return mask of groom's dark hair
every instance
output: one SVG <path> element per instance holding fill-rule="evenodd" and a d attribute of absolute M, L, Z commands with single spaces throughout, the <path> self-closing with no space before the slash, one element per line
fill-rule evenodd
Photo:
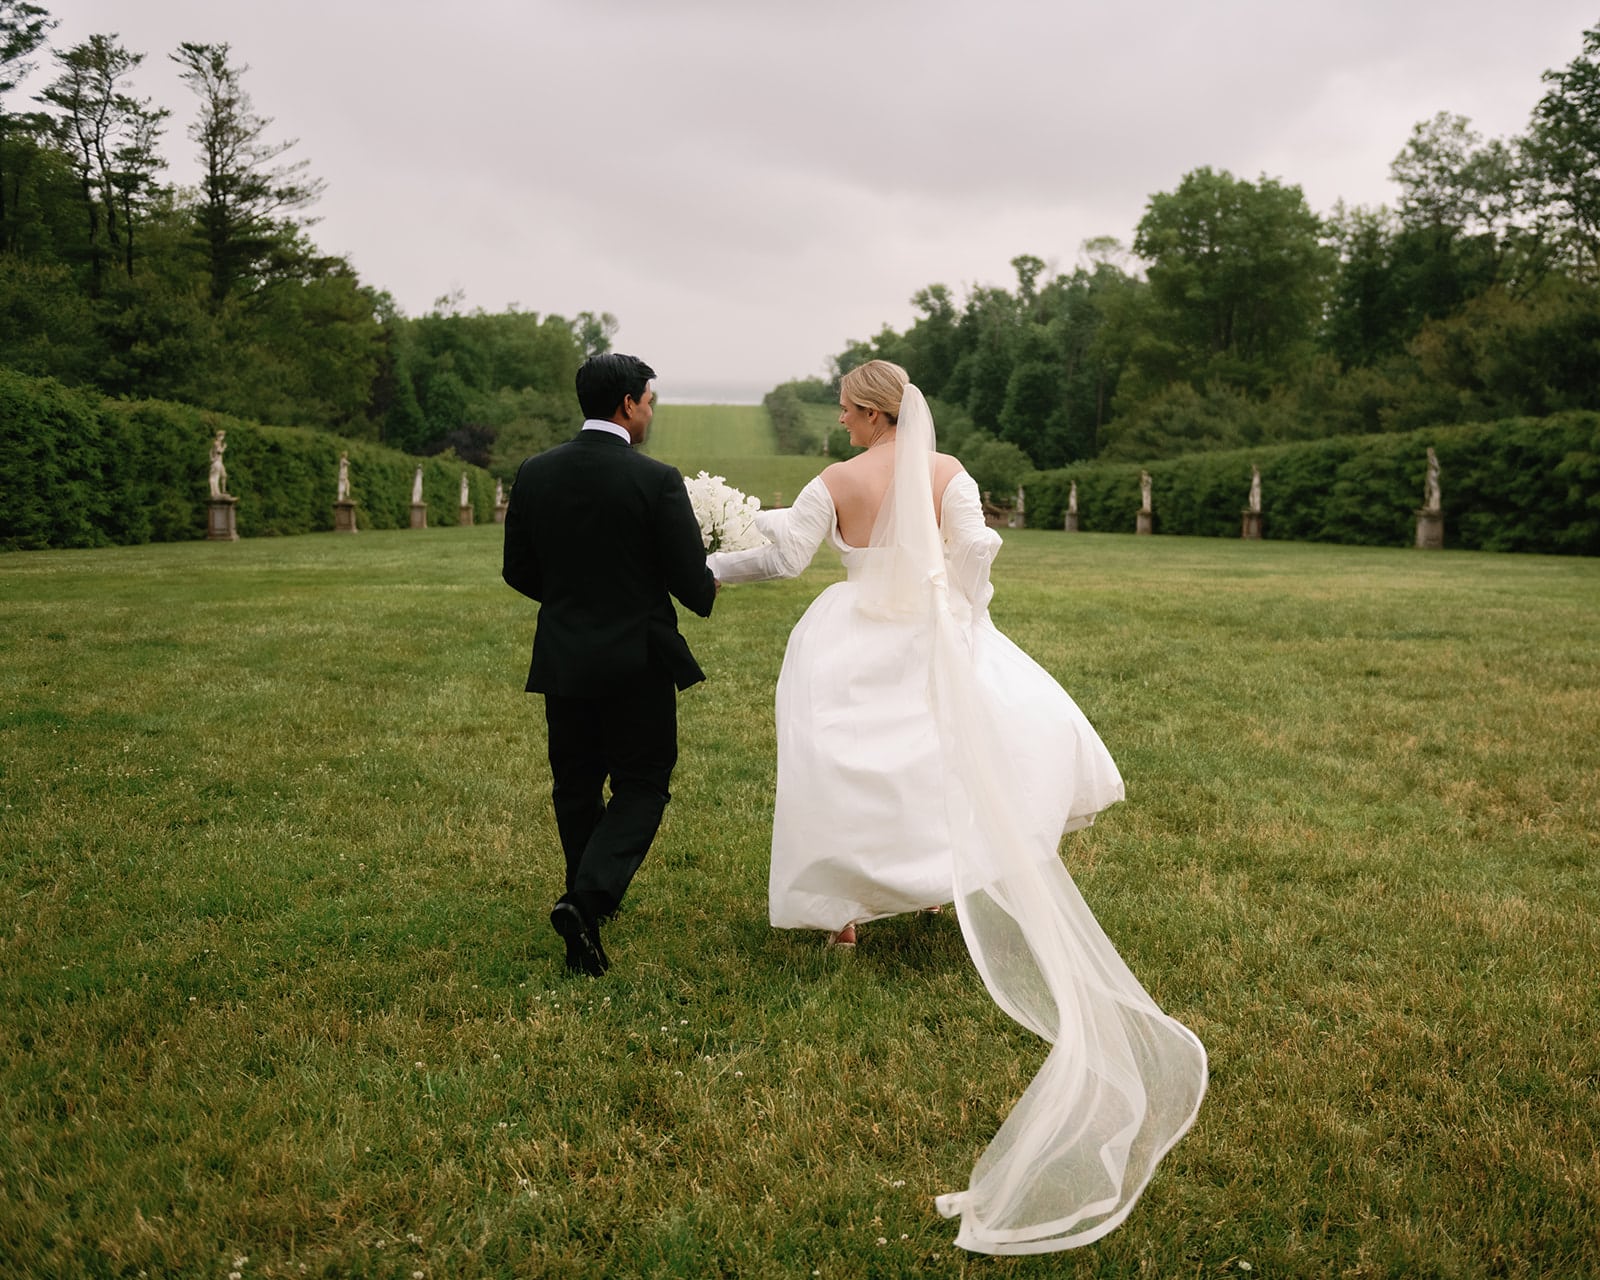
<path fill-rule="evenodd" d="M 656 376 L 655 371 L 637 357 L 618 353 L 606 353 L 589 358 L 578 369 L 575 381 L 580 407 L 586 419 L 609 420 L 628 396 L 641 400 L 649 382 Z"/>

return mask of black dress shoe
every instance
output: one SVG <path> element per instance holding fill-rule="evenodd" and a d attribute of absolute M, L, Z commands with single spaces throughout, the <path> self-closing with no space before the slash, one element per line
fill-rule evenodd
<path fill-rule="evenodd" d="M 569 902 L 558 902 L 550 915 L 551 924 L 564 941 L 566 948 L 566 967 L 569 972 L 585 974 L 594 977 L 602 976 L 610 965 L 600 944 L 598 930 L 588 924 L 577 907 Z"/>

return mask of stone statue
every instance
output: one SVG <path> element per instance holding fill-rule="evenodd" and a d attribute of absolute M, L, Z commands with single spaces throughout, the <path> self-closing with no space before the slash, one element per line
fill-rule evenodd
<path fill-rule="evenodd" d="M 1142 510 L 1149 513 L 1152 509 L 1152 479 L 1147 471 L 1141 471 L 1140 482 L 1142 498 Z"/>
<path fill-rule="evenodd" d="M 337 485 L 337 495 L 336 500 L 342 502 L 350 500 L 349 465 L 348 453 L 344 451 L 341 455 L 338 466 Z"/>
<path fill-rule="evenodd" d="M 1077 489 L 1075 479 L 1070 485 L 1067 512 L 1071 514 L 1078 514 Z"/>
<path fill-rule="evenodd" d="M 1252 478 L 1249 493 L 1248 510 L 1253 513 L 1259 513 L 1261 509 L 1261 478 L 1258 466 L 1252 466 Z"/>
<path fill-rule="evenodd" d="M 218 430 L 211 445 L 209 475 L 210 496 L 214 498 L 226 495 L 226 471 L 223 458 L 226 446 L 224 430 Z"/>
<path fill-rule="evenodd" d="M 460 491 L 460 505 L 464 508 L 470 506 L 470 497 L 469 478 L 468 473 L 463 472 L 461 480 Z"/>
<path fill-rule="evenodd" d="M 1427 451 L 1427 468 L 1423 511 L 1436 512 L 1442 510 L 1440 484 L 1440 466 L 1434 449 L 1430 447 Z"/>
<path fill-rule="evenodd" d="M 412 496 L 411 500 L 413 504 L 421 504 L 423 500 L 423 468 L 419 466 L 415 471 L 412 488 Z"/>
<path fill-rule="evenodd" d="M 495 499 L 495 506 L 504 506 L 506 502 L 503 487 L 503 481 L 497 478 L 496 482 Z"/>

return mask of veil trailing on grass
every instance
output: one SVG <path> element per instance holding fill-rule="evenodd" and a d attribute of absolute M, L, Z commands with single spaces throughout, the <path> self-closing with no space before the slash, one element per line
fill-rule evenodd
<path fill-rule="evenodd" d="M 962 1219 L 956 1244 L 987 1253 L 1039 1253 L 1086 1245 L 1122 1223 L 1161 1159 L 1193 1122 L 1207 1083 L 1206 1051 L 1191 1031 L 1162 1012 L 1128 969 L 1084 902 L 1051 841 L 1043 841 L 1016 818 L 1026 807 L 1009 768 L 1005 725 L 976 677 L 967 611 L 953 608 L 939 528 L 930 499 L 934 441 L 931 414 L 918 388 L 906 386 L 898 422 L 895 477 L 874 528 L 858 606 L 870 616 L 925 619 L 933 633 L 931 696 L 939 734 L 954 858 L 953 897 L 967 947 L 990 994 L 1010 1016 L 1053 1045 L 1043 1065 L 976 1164 L 967 1189 L 937 1198 L 941 1213 Z M 1064 768 L 1060 785 L 1070 789 L 1075 781 Z"/>

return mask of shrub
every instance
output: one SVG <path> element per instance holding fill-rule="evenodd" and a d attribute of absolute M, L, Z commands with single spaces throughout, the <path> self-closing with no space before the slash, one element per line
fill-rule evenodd
<path fill-rule="evenodd" d="M 227 431 L 228 491 L 240 499 L 235 516 L 241 536 L 287 535 L 332 529 L 338 458 L 347 450 L 359 528 L 395 528 L 409 525 L 412 476 L 421 464 L 430 525 L 458 524 L 460 476 L 466 471 L 476 522 L 493 520 L 494 479 L 483 469 L 463 464 L 449 453 L 421 460 L 372 443 L 347 440 L 316 430 L 262 426 L 184 405 L 157 401 L 122 402 L 0 369 L 0 547 L 16 550 L 200 539 L 205 537 L 209 447 L 216 430 Z"/>
<path fill-rule="evenodd" d="M 792 382 L 781 384 L 765 395 L 763 402 L 773 428 L 779 455 L 806 455 L 815 453 L 823 446 L 822 437 L 815 428 L 813 415 L 807 412 L 806 405 L 816 403 L 802 395 L 800 384 Z"/>
<path fill-rule="evenodd" d="M 1027 454 L 1016 444 L 975 435 L 966 451 L 959 455 L 964 466 L 982 492 L 988 493 L 998 505 L 1009 506 L 1018 488 L 1033 471 L 1032 463 Z"/>
<path fill-rule="evenodd" d="M 1409 545 L 1415 538 L 1415 511 L 1422 499 L 1428 447 L 1440 458 L 1446 543 L 1463 549 L 1600 555 L 1600 413 L 1572 412 L 1541 419 L 1523 419 L 1368 436 L 1351 436 L 1241 450 L 1192 454 L 1150 464 L 1156 532 L 1202 536 L 1238 536 L 1253 464 L 1262 470 L 1264 535 L 1269 538 L 1374 545 Z M 1077 481 L 1081 530 L 1132 532 L 1140 501 L 1138 464 L 1086 463 L 1032 475 L 1027 482 L 1029 524 L 1039 527 L 1061 528 L 1071 482 Z"/>

